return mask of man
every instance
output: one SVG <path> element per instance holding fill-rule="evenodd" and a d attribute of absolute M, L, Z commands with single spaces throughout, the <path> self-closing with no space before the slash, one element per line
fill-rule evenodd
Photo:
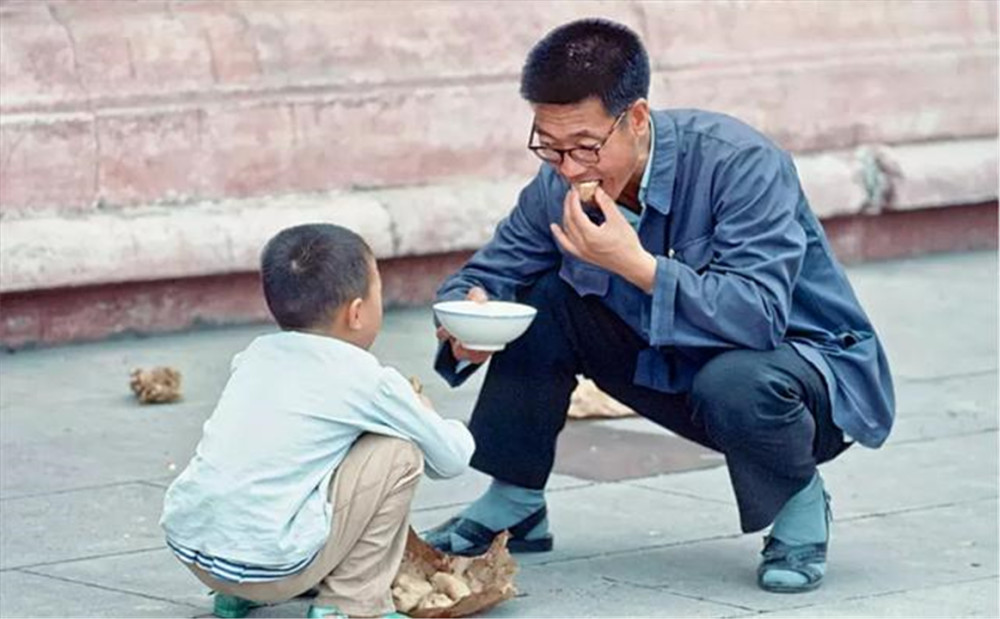
<path fill-rule="evenodd" d="M 804 196 L 791 157 L 758 132 L 730 116 L 695 110 L 651 111 L 648 101 L 649 61 L 640 39 L 624 25 L 590 18 L 558 27 L 532 48 L 522 73 L 521 93 L 535 112 L 527 147 L 544 162 L 490 242 L 439 288 L 439 299 L 474 298 L 516 299 L 539 309 L 528 333 L 494 355 L 469 425 L 478 443 L 471 465 L 495 478 L 487 492 L 458 516 L 427 533 L 428 542 L 449 553 L 478 554 L 500 530 L 510 529 L 512 551 L 544 551 L 552 548 L 543 493 L 577 373 L 588 375 L 606 392 L 670 431 L 725 454 L 744 533 L 772 526 L 758 571 L 758 585 L 776 593 L 815 589 L 825 574 L 830 510 L 817 464 L 833 459 L 854 441 L 876 448 L 887 438 L 894 414 L 893 388 L 885 354 Z M 490 356 L 469 350 L 439 327 L 442 344 L 435 367 L 453 386 L 462 382 Z M 581 205 L 579 185 L 597 181 L 594 205 Z"/>

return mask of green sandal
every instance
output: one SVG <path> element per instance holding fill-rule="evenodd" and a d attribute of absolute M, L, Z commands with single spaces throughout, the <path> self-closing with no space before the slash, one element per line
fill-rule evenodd
<path fill-rule="evenodd" d="M 219 593 L 214 593 L 215 596 L 213 608 L 213 615 L 220 618 L 227 619 L 241 619 L 247 617 L 250 610 L 256 608 L 264 606 L 264 604 L 235 596 Z"/>

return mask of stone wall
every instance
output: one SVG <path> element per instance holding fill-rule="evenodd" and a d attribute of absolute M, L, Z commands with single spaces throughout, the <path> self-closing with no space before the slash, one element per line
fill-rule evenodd
<path fill-rule="evenodd" d="M 389 268 L 389 302 L 426 302 L 437 279 L 487 238 L 537 164 L 524 148 L 531 111 L 517 96 L 519 68 L 529 47 L 550 28 L 574 18 L 597 14 L 629 24 L 645 38 L 653 61 L 653 106 L 707 108 L 731 113 L 755 125 L 794 152 L 808 195 L 848 260 L 940 249 L 962 249 L 996 244 L 997 150 L 997 5 L 982 1 L 912 2 L 850 0 L 814 2 L 503 2 L 139 1 L 133 2 L 0 0 L 0 342 L 9 346 L 263 317 L 252 273 L 262 241 L 285 224 L 321 219 L 345 223 L 364 233 Z M 871 226 L 885 227 L 893 211 L 908 212 L 950 239 L 923 245 L 887 243 L 897 249 L 879 254 L 857 243 Z"/>

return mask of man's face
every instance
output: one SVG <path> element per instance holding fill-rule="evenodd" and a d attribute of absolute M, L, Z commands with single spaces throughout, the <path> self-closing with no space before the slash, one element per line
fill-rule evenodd
<path fill-rule="evenodd" d="M 581 102 L 572 104 L 534 104 L 536 144 L 562 149 L 597 146 L 613 130 L 599 152 L 599 161 L 594 164 L 582 164 L 565 153 L 560 164 L 550 164 L 570 183 L 599 180 L 604 192 L 616 200 L 633 177 L 637 183 L 641 177 L 648 150 L 649 116 L 648 104 L 643 98 L 632 105 L 619 123 L 615 125 L 615 117 L 610 116 L 598 98 L 589 98 Z"/>

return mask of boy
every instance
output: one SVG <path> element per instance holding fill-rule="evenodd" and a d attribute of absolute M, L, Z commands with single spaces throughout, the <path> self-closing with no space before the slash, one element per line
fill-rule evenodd
<path fill-rule="evenodd" d="M 398 371 L 382 366 L 369 350 L 382 324 L 381 283 L 373 253 L 358 235 L 334 224 L 308 224 L 285 229 L 268 242 L 262 254 L 262 284 L 268 308 L 283 331 L 259 337 L 233 359 L 230 378 L 204 430 L 192 461 L 167 490 L 162 521 L 170 548 L 216 594 L 215 615 L 242 618 L 254 604 L 288 600 L 315 587 L 318 592 L 307 617 L 385 615 L 394 611 L 390 587 L 402 559 L 408 529 L 410 504 L 424 464 L 439 477 L 453 477 L 464 471 L 475 447 L 470 432 L 461 422 L 441 419 Z"/>

